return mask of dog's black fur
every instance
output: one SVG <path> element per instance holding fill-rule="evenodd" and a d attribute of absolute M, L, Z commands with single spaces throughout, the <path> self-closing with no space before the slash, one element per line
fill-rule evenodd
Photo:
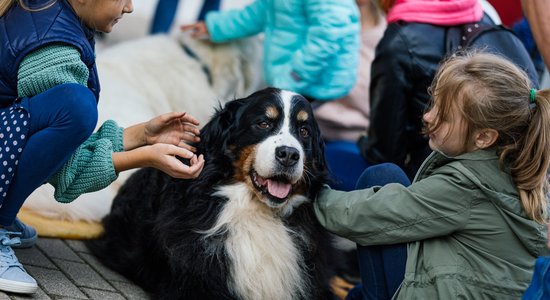
<path fill-rule="evenodd" d="M 86 244 L 105 265 L 127 277 L 152 294 L 155 299 L 262 299 L 284 299 L 321 299 L 330 297 L 328 281 L 332 274 L 329 267 L 329 258 L 332 254 L 331 239 L 314 217 L 312 202 L 327 178 L 323 143 L 309 103 L 302 96 L 275 89 L 269 88 L 255 93 L 246 98 L 229 101 L 223 109 L 219 109 L 201 132 L 201 142 L 197 145 L 198 153 L 205 154 L 206 164 L 201 174 L 196 180 L 176 180 L 155 169 L 142 169 L 131 176 L 115 198 L 111 212 L 103 221 L 105 231 L 102 237 Z M 278 240 L 269 240 L 280 233 L 272 232 L 271 225 L 258 228 L 246 227 L 245 234 L 255 232 L 247 238 L 263 240 L 252 244 L 260 246 L 265 242 L 274 244 L 262 256 L 262 260 L 251 263 L 246 270 L 257 270 L 258 274 L 235 274 L 243 271 L 231 261 L 236 258 L 246 260 L 249 254 L 234 252 L 242 250 L 238 245 L 228 250 L 227 238 L 240 242 L 247 240 L 234 237 L 240 234 L 241 222 L 253 217 L 257 213 L 273 221 L 273 228 L 284 228 L 282 237 L 287 236 L 291 247 L 278 248 Z M 221 213 L 230 201 L 240 201 L 215 192 L 224 187 L 242 182 L 250 201 L 243 202 L 253 214 L 241 213 L 239 208 L 230 211 L 239 217 L 212 231 Z M 278 142 L 272 179 L 260 177 L 253 168 L 258 145 L 268 139 Z M 295 279 L 283 268 L 271 274 L 272 265 L 280 264 L 281 255 L 275 251 L 294 249 L 297 259 L 288 261 L 298 269 Z M 287 192 L 288 182 L 294 180 L 288 175 L 300 160 L 296 155 L 303 155 L 303 173 Z M 290 123 L 288 135 L 294 144 L 286 145 L 283 138 L 285 107 L 290 104 Z M 273 289 L 272 285 L 288 285 L 268 292 L 263 289 Z M 251 247 L 250 251 L 266 251 Z"/>

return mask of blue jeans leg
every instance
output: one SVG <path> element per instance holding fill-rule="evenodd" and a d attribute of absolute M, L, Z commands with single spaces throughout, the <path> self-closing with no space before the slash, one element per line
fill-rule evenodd
<path fill-rule="evenodd" d="M 361 279 L 361 285 L 354 289 L 352 297 L 363 299 L 390 299 L 397 290 L 404 277 L 405 266 L 407 257 L 407 253 L 406 244 L 364 246 L 358 245 L 358 256 Z M 405 186 L 410 185 L 410 181 L 404 171 L 394 164 L 389 163 L 385 163 L 368 167 L 359 178 L 356 187 L 357 189 L 368 188 L 374 186 L 382 186 L 389 183 L 399 183 Z M 358 297 L 359 291 L 360 290 L 362 297 Z"/>
<path fill-rule="evenodd" d="M 150 32 L 152 34 L 161 33 L 165 33 L 169 32 L 171 27 L 174 20 L 178 5 L 179 0 L 159 0 L 157 4 L 153 18 L 151 27 Z"/>
<path fill-rule="evenodd" d="M 20 208 L 27 197 L 57 171 L 70 157 L 74 152 L 92 133 L 96 125 L 98 116 L 96 99 L 92 92 L 86 87 L 78 84 L 63 84 L 50 89 L 27 100 L 30 117 L 30 125 L 27 142 L 21 154 L 15 174 L 7 195 L 0 209 L 0 225 L 7 226 L 12 224 Z"/>
<path fill-rule="evenodd" d="M 550 256 L 540 256 L 536 261 L 534 271 L 531 282 L 529 286 L 522 297 L 522 300 L 535 300 L 550 299 Z"/>
<path fill-rule="evenodd" d="M 150 32 L 152 34 L 161 33 L 165 33 L 170 32 L 173 23 L 177 12 L 179 0 L 159 0 L 157 4 L 153 18 L 151 27 Z M 203 6 L 202 6 L 197 19 L 199 21 L 204 21 L 206 14 L 211 11 L 215 10 L 219 10 L 220 6 L 220 0 L 204 0 Z"/>
<path fill-rule="evenodd" d="M 219 10 L 220 6 L 220 0 L 204 0 L 204 3 L 202 7 L 198 17 L 198 21 L 204 21 L 205 19 L 206 14 L 211 11 L 214 11 Z"/>

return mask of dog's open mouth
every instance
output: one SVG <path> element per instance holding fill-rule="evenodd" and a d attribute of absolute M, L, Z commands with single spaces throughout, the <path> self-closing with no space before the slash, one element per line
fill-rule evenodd
<path fill-rule="evenodd" d="M 292 184 L 290 183 L 290 179 L 283 175 L 279 175 L 274 177 L 268 178 L 264 178 L 254 171 L 252 171 L 251 174 L 252 180 L 256 188 L 262 192 L 262 193 L 267 195 L 274 200 L 282 202 L 287 198 L 290 194 L 292 190 Z"/>

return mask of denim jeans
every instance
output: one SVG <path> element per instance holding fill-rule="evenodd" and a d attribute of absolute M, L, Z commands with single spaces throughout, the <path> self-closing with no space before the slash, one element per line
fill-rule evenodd
<path fill-rule="evenodd" d="M 395 244 L 393 245 L 387 245 L 365 246 L 357 245 L 358 249 L 358 256 L 361 279 L 361 283 L 352 289 L 347 296 L 346 300 L 373 299 L 390 299 L 397 290 L 404 277 L 405 266 L 407 257 L 407 251 L 406 244 Z M 376 186 L 382 186 L 389 183 L 399 183 L 405 186 L 410 185 L 410 181 L 404 171 L 394 164 L 389 163 L 385 163 L 368 167 L 359 178 L 357 182 L 356 189 L 361 189 Z"/>
<path fill-rule="evenodd" d="M 150 31 L 151 34 L 160 33 L 165 33 L 169 32 L 175 17 L 177 10 L 179 0 L 159 0 L 153 17 L 152 24 Z M 197 20 L 202 22 L 205 18 L 206 14 L 210 11 L 214 10 L 218 10 L 220 6 L 220 0 L 204 0 L 204 2 L 198 17 Z"/>

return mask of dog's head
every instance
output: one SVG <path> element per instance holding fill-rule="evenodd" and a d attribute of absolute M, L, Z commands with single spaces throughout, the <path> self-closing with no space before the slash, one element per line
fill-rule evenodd
<path fill-rule="evenodd" d="M 309 102 L 299 94 L 268 87 L 245 98 L 228 102 L 223 109 L 219 109 L 211 120 L 201 131 L 201 140 L 197 150 L 206 156 L 206 165 L 200 177 L 210 176 L 210 181 L 220 181 L 225 183 L 244 182 L 260 201 L 275 209 L 288 205 L 294 206 L 293 201 L 303 201 L 304 197 L 313 198 L 327 178 L 327 170 L 324 155 L 324 145 Z"/>

